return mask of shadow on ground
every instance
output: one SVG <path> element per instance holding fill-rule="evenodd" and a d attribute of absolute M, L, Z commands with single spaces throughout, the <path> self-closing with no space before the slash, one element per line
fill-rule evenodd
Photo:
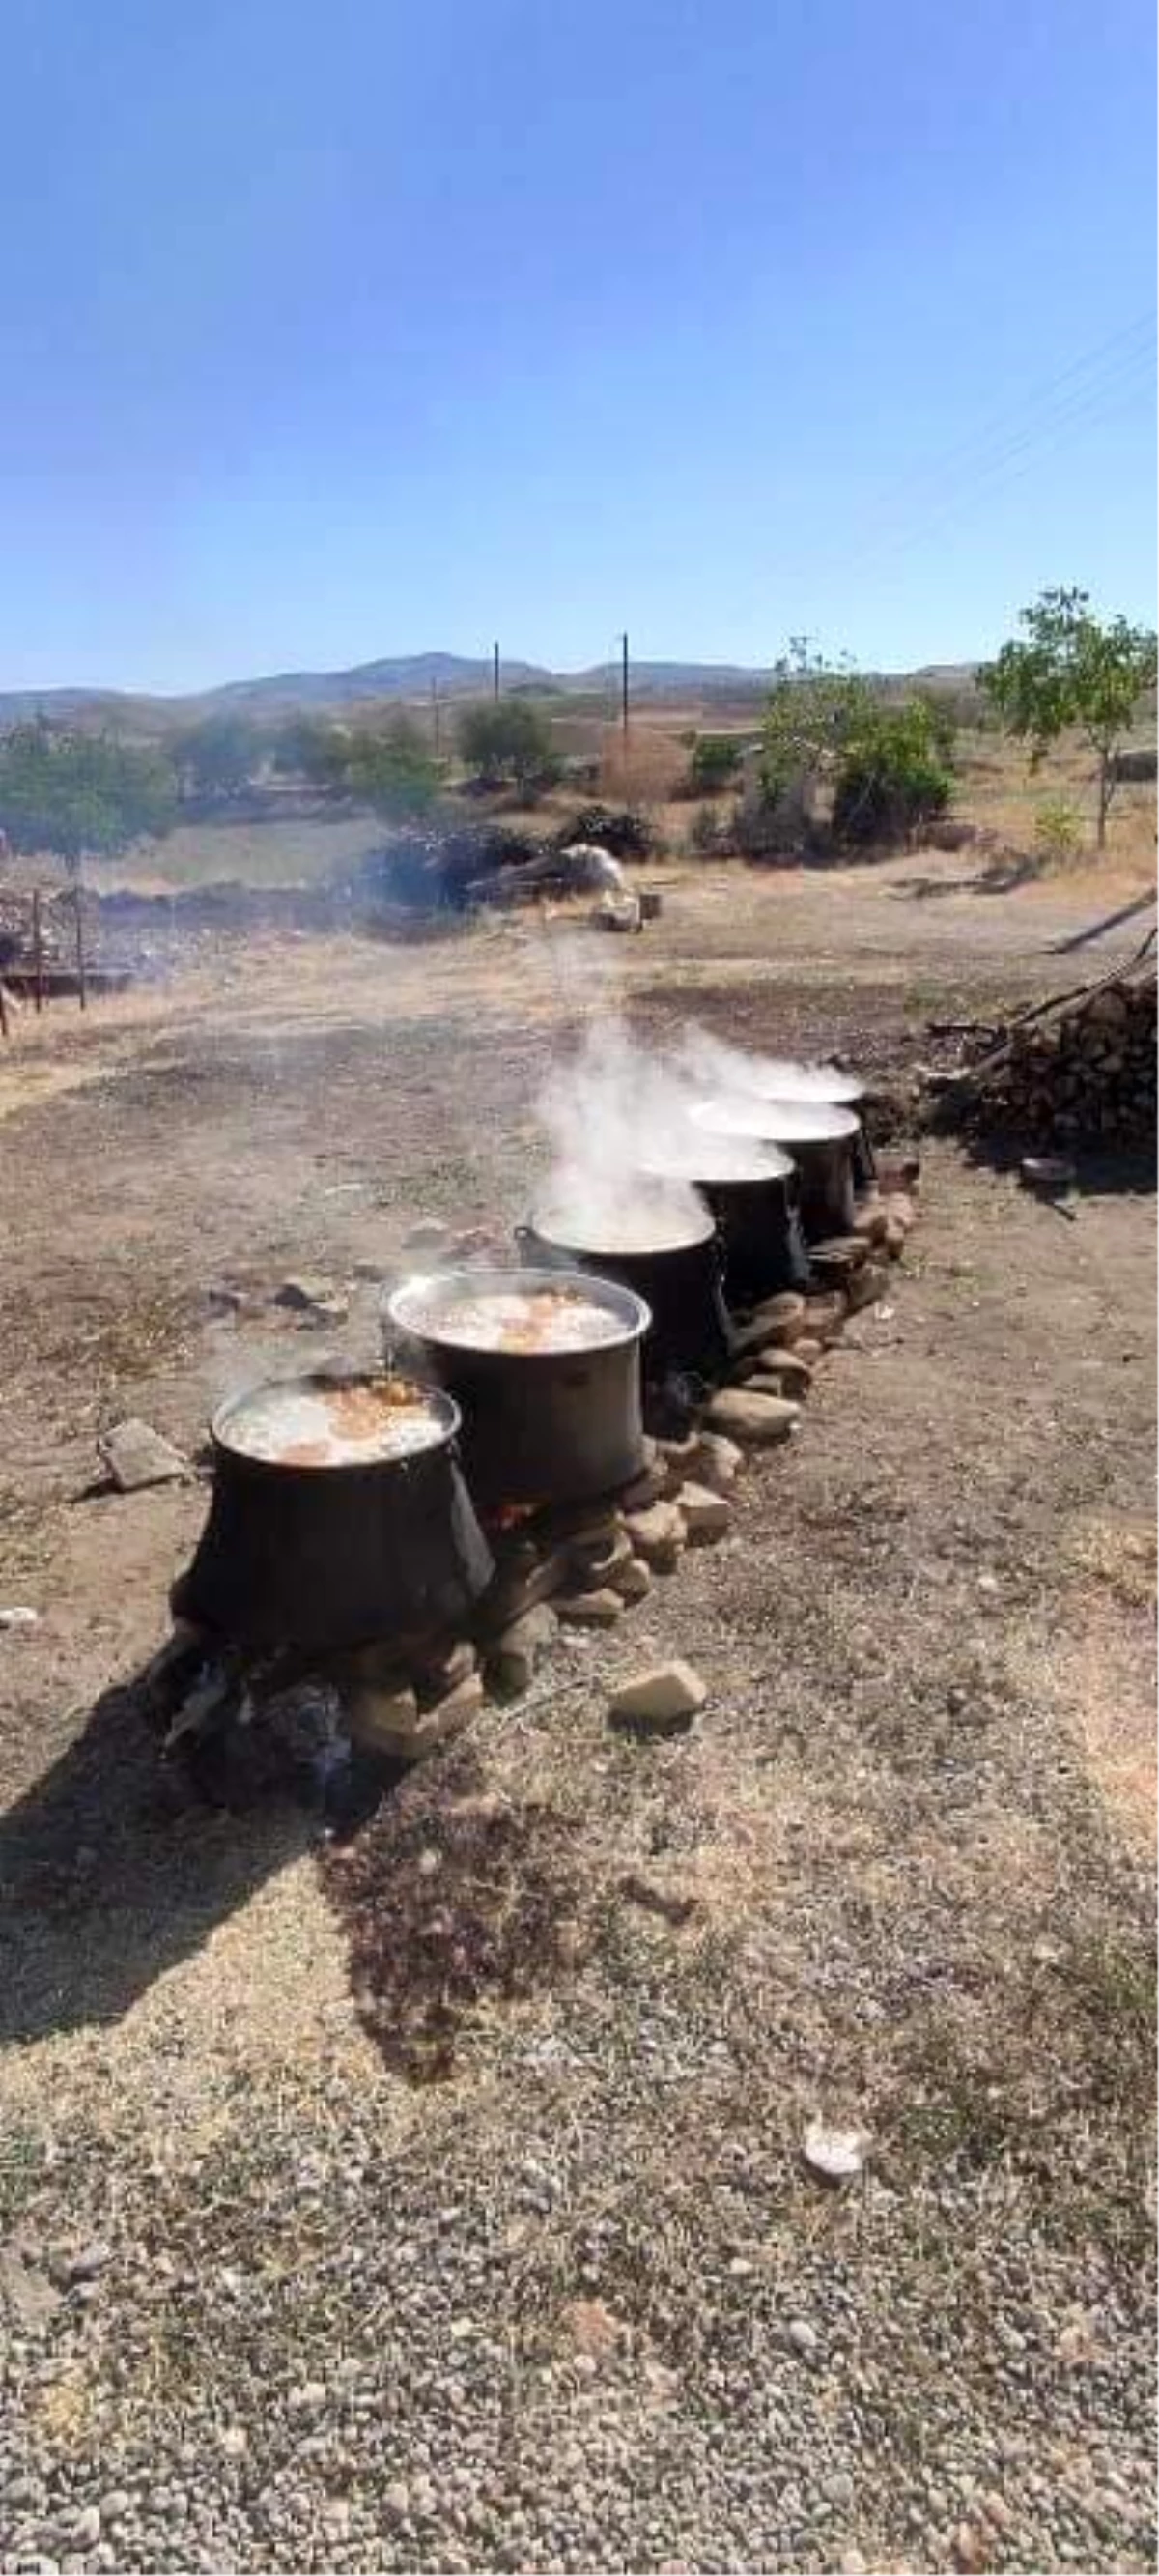
<path fill-rule="evenodd" d="M 1155 1196 L 1157 1181 L 1155 1156 L 1136 1150 L 1127 1153 L 1067 1146 L 1066 1158 L 1073 1166 L 1073 1177 L 1065 1193 L 1057 1194 L 1027 1188 L 1026 1195 L 1051 1209 L 1062 1221 L 1075 1216 L 1074 1201 L 1120 1196 Z M 959 1142 L 972 1165 L 1006 1175 L 1017 1175 L 1024 1157 L 1054 1153 L 1057 1149 L 1012 1136 L 1008 1127 L 993 1133 L 957 1131 Z M 952 1132 L 948 1122 L 942 1132 Z"/>
<path fill-rule="evenodd" d="M 985 868 L 971 875 L 949 878 L 924 874 L 898 880 L 886 889 L 893 899 L 926 900 L 967 893 L 992 895 L 1008 893 L 1037 878 L 1041 872 L 1039 863 L 1033 858 L 1011 854 L 991 861 Z"/>
<path fill-rule="evenodd" d="M 0 1818 L 0 2045 L 34 2040 L 55 2032 L 118 2021 L 159 1976 L 195 1952 L 265 1881 L 319 1842 L 324 1822 L 309 1779 L 291 1774 L 255 1728 L 248 1743 L 231 1736 L 228 1754 L 210 1744 L 192 1759 L 166 1758 L 148 1716 L 143 1677 L 139 1675 L 102 1693 L 81 1732 L 44 1776 Z M 357 1821 L 385 1784 L 380 1776 L 348 1782 L 351 1821 Z"/>

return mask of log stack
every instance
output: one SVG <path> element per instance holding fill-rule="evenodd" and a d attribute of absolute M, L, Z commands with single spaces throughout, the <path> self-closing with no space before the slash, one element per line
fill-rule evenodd
<path fill-rule="evenodd" d="M 1070 997 L 1047 1016 L 1038 1014 L 1012 1026 L 1001 1045 L 947 1083 L 937 1101 L 937 1121 L 991 1136 L 1002 1133 L 1036 1147 L 1098 1147 L 1103 1150 L 1154 1150 L 1156 1131 L 1156 983 L 1153 961 L 1143 973 L 1118 977 Z"/>

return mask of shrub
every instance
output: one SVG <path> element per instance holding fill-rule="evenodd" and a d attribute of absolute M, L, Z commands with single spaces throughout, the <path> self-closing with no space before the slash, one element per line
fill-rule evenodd
<path fill-rule="evenodd" d="M 866 706 L 860 713 L 840 753 L 836 770 L 832 819 L 834 837 L 841 843 L 868 846 L 900 841 L 947 810 L 953 780 L 946 762 L 946 726 L 924 698 L 916 698 L 896 708 Z"/>
<path fill-rule="evenodd" d="M 264 740 L 253 724 L 240 715 L 223 713 L 209 717 L 179 733 L 172 746 L 172 756 L 179 773 L 186 779 L 193 794 L 207 799 L 235 797 L 248 785 L 263 755 Z"/>
<path fill-rule="evenodd" d="M 0 829 L 18 852 L 50 852 L 76 867 L 85 855 L 111 855 L 126 849 L 140 836 L 164 834 L 176 817 L 175 781 L 170 763 L 160 752 L 130 747 L 105 734 L 94 735 L 55 728 L 40 719 L 0 735 Z"/>
<path fill-rule="evenodd" d="M 699 795 L 713 795 L 732 784 L 741 769 L 742 745 L 736 737 L 725 735 L 703 735 L 694 740 L 689 764 L 688 777 L 690 792 Z"/>
<path fill-rule="evenodd" d="M 344 782 L 352 793 L 387 819 L 415 817 L 425 814 L 434 804 L 441 781 L 441 768 L 433 758 L 422 733 L 412 718 L 400 712 L 380 732 L 362 731 L 348 737 L 344 765 Z"/>
<path fill-rule="evenodd" d="M 699 805 L 691 820 L 686 837 L 686 848 L 689 856 L 710 857 L 722 855 L 734 847 L 732 824 L 714 805 L 706 803 Z"/>
<path fill-rule="evenodd" d="M 1082 815 L 1072 801 L 1061 795 L 1041 800 L 1035 811 L 1034 830 L 1036 850 L 1046 865 L 1060 867 L 1070 864 L 1081 855 L 1084 837 Z"/>
<path fill-rule="evenodd" d="M 527 699 L 510 697 L 466 708 L 458 722 L 459 749 L 469 771 L 481 785 L 494 789 L 511 783 L 525 793 L 556 784 L 562 774 L 562 762 L 554 746 L 548 721 Z"/>
<path fill-rule="evenodd" d="M 730 849 L 750 859 L 793 865 L 807 853 L 823 847 L 827 835 L 813 818 L 804 782 L 798 782 L 773 795 L 755 787 L 735 802 L 728 827 Z"/>

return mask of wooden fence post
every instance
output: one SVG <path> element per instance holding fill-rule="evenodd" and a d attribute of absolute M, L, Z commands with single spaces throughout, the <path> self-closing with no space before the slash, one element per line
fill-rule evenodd
<path fill-rule="evenodd" d="M 78 873 L 75 892 L 76 926 L 76 952 L 79 1008 L 83 1011 L 87 1008 L 87 996 L 85 970 L 82 893 L 81 880 Z"/>

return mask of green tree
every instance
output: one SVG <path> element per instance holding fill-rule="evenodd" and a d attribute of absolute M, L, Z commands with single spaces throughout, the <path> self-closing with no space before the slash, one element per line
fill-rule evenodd
<path fill-rule="evenodd" d="M 1107 816 L 1116 785 L 1115 754 L 1142 700 L 1156 684 L 1156 634 L 1131 624 L 1121 615 L 1106 623 L 1092 615 L 1089 594 L 1078 588 L 1048 589 L 1019 616 L 1024 636 L 1008 641 L 996 659 L 977 674 L 982 691 L 1010 735 L 1029 742 L 1031 770 L 1037 770 L 1050 747 L 1068 730 L 1077 730 L 1096 757 L 1097 847 L 1105 849 Z"/>
<path fill-rule="evenodd" d="M 831 775 L 843 749 L 874 704 L 869 685 L 845 660 L 835 666 L 811 650 L 808 637 L 793 637 L 787 653 L 776 663 L 764 718 L 761 770 L 765 799 L 773 805 L 788 792 L 810 787 Z"/>
<path fill-rule="evenodd" d="M 510 783 L 526 793 L 557 783 L 563 768 L 553 745 L 550 723 L 527 699 L 510 697 L 467 707 L 458 721 L 458 744 L 465 765 L 481 785 L 499 787 Z"/>
<path fill-rule="evenodd" d="M 262 739 L 255 727 L 241 715 L 222 713 L 208 717 L 180 732 L 173 745 L 173 758 L 199 795 L 227 797 L 236 794 L 248 784 L 261 757 Z"/>
<path fill-rule="evenodd" d="M 428 811 L 436 799 L 442 779 L 441 765 L 434 760 L 422 733 L 413 720 L 400 712 L 382 730 L 354 732 L 346 742 L 342 778 L 349 791 L 386 819 L 414 818 Z"/>
<path fill-rule="evenodd" d="M 899 840 L 945 811 L 952 790 L 952 726 L 948 733 L 944 713 L 919 695 L 894 707 L 867 701 L 837 756 L 832 816 L 834 836 L 840 841 L 874 845 Z"/>
<path fill-rule="evenodd" d="M 0 739 L 0 824 L 16 851 L 53 853 L 76 869 L 85 855 L 113 855 L 143 836 L 163 834 L 171 825 L 176 811 L 175 782 L 170 764 L 158 751 L 127 746 L 107 734 L 92 735 L 56 729 L 41 721 L 16 727 Z"/>
<path fill-rule="evenodd" d="M 702 735 L 693 737 L 688 776 L 690 790 L 697 795 L 708 796 L 724 790 L 734 781 L 740 770 L 742 758 L 741 744 L 735 737 L 727 735 Z"/>
<path fill-rule="evenodd" d="M 349 738 L 342 728 L 316 716 L 301 712 L 287 717 L 278 728 L 273 739 L 273 764 L 279 775 L 304 777 L 318 787 L 334 787 L 342 783 L 349 755 Z"/>

